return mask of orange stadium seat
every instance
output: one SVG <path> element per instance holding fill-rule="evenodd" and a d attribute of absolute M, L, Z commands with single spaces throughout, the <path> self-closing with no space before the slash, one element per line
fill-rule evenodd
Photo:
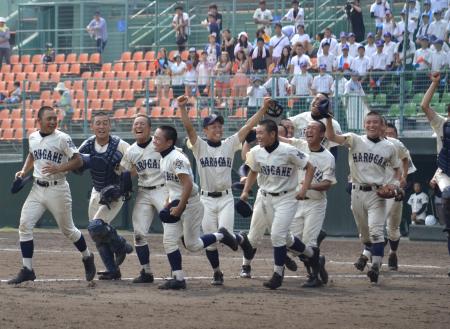
<path fill-rule="evenodd" d="M 25 122 L 25 128 L 28 129 L 34 129 L 36 125 L 36 120 L 32 119 L 27 119 Z"/>
<path fill-rule="evenodd" d="M 63 75 L 67 75 L 69 72 L 69 64 L 64 64 L 66 63 L 59 65 L 59 72 Z"/>
<path fill-rule="evenodd" d="M 33 55 L 31 62 L 31 63 L 36 65 L 38 64 L 42 64 L 42 55 L 36 54 L 37 55 Z"/>
<path fill-rule="evenodd" d="M 136 116 L 137 112 L 137 108 L 135 107 L 129 107 L 126 111 L 126 117 L 129 118 L 134 118 Z"/>
<path fill-rule="evenodd" d="M 96 85 L 96 89 L 99 90 L 105 90 L 107 87 L 107 81 L 105 80 L 97 80 Z M 95 89 L 93 88 L 87 88 L 90 89 Z"/>
<path fill-rule="evenodd" d="M 14 130 L 12 128 L 8 128 L 6 129 L 2 129 L 3 132 L 1 138 L 3 140 L 13 140 L 14 138 Z"/>
<path fill-rule="evenodd" d="M 114 71 L 110 71 L 108 72 L 104 72 L 104 78 L 107 79 L 114 79 L 115 77 L 115 73 Z"/>
<path fill-rule="evenodd" d="M 89 63 L 94 64 L 101 64 L 101 57 L 99 53 L 94 53 L 90 55 Z"/>
<path fill-rule="evenodd" d="M 96 79 L 102 79 L 104 76 L 104 72 L 100 71 L 95 71 L 93 74 L 93 78 Z"/>
<path fill-rule="evenodd" d="M 33 100 L 31 104 L 32 109 L 37 110 L 42 106 L 42 99 L 36 99 L 38 100 Z"/>
<path fill-rule="evenodd" d="M 81 67 L 82 66 L 78 63 L 75 63 L 70 65 L 70 72 L 68 72 L 72 75 L 80 75 Z"/>
<path fill-rule="evenodd" d="M 141 62 L 137 63 L 136 71 L 140 71 L 139 72 L 143 71 L 147 71 L 147 62 Z"/>
<path fill-rule="evenodd" d="M 89 108 L 93 109 L 94 110 L 101 110 L 102 108 L 102 100 L 100 99 L 92 99 L 90 102 Z"/>
<path fill-rule="evenodd" d="M 155 51 L 147 51 L 145 54 L 144 60 L 147 61 L 154 61 L 155 59 Z"/>
<path fill-rule="evenodd" d="M 51 81 L 56 83 L 60 82 L 61 78 L 61 73 L 59 72 L 53 72 L 52 74 L 51 72 L 50 79 Z"/>
<path fill-rule="evenodd" d="M 135 90 L 140 91 L 144 90 L 144 81 L 142 80 L 133 80 L 131 86 L 131 88 Z"/>
<path fill-rule="evenodd" d="M 112 71 L 117 72 L 119 71 L 123 71 L 123 63 L 119 62 L 118 63 L 114 63 L 112 70 Z"/>
<path fill-rule="evenodd" d="M 137 80 L 139 77 L 139 72 L 137 71 L 133 71 L 128 73 L 128 78 L 131 80 Z"/>
<path fill-rule="evenodd" d="M 108 72 L 112 70 L 112 64 L 110 63 L 106 63 L 102 64 L 102 66 L 101 71 L 106 72 Z"/>
<path fill-rule="evenodd" d="M 32 121 L 36 122 L 35 119 L 35 112 L 32 108 L 28 108 L 28 106 L 25 111 L 25 118 L 28 120 L 34 120 Z"/>
<path fill-rule="evenodd" d="M 10 64 L 12 65 L 19 64 L 19 55 L 11 55 L 10 58 Z"/>
<path fill-rule="evenodd" d="M 46 66 L 43 64 L 36 64 L 34 67 L 34 72 L 39 73 L 46 72 Z"/>
<path fill-rule="evenodd" d="M 163 116 L 166 117 L 171 118 L 175 116 L 175 109 L 172 107 L 167 108 L 163 109 Z"/>
<path fill-rule="evenodd" d="M 194 107 L 193 107 L 189 110 L 188 115 L 191 119 L 196 119 L 198 117 L 198 113 L 196 108 Z"/>
<path fill-rule="evenodd" d="M 27 80 L 30 81 L 37 81 L 38 79 L 38 73 L 34 72 L 30 72 L 32 73 L 28 73 L 27 76 Z"/>
<path fill-rule="evenodd" d="M 89 55 L 86 53 L 80 53 L 78 58 L 78 62 L 82 64 L 88 64 L 89 62 Z"/>
<path fill-rule="evenodd" d="M 115 101 L 123 100 L 123 91 L 119 89 L 115 89 L 117 90 L 113 90 L 112 93 L 111 98 Z"/>
<path fill-rule="evenodd" d="M 117 80 L 109 80 L 108 83 L 108 89 L 111 90 L 119 89 L 119 81 Z"/>
<path fill-rule="evenodd" d="M 14 129 L 14 138 L 15 140 L 19 140 L 23 139 L 23 129 L 21 128 L 19 129 Z"/>
<path fill-rule="evenodd" d="M 9 82 L 14 82 L 14 77 L 15 77 L 14 73 L 5 73 L 4 76 L 4 81 Z"/>
<path fill-rule="evenodd" d="M 68 54 L 65 62 L 69 64 L 78 63 L 77 58 L 77 54 L 75 53 L 72 53 Z"/>
<path fill-rule="evenodd" d="M 120 59 L 121 62 L 126 62 L 131 61 L 132 56 L 130 51 L 126 51 L 122 53 Z"/>
<path fill-rule="evenodd" d="M 125 89 L 123 90 L 130 89 L 131 85 L 131 81 L 129 80 L 120 80 L 119 83 L 119 89 Z"/>
<path fill-rule="evenodd" d="M 209 108 L 203 108 L 201 111 L 200 116 L 202 119 L 208 116 L 209 114 Z"/>
<path fill-rule="evenodd" d="M 119 108 L 121 109 L 117 109 L 114 113 L 114 119 L 122 119 L 126 117 L 126 110 L 123 108 Z"/>
<path fill-rule="evenodd" d="M 2 119 L 1 125 L 0 127 L 2 130 L 5 129 L 11 128 L 11 122 L 12 120 L 8 118 L 4 118 L 6 119 Z M 1 112 L 7 112 L 9 115 L 9 111 L 4 110 Z"/>
<path fill-rule="evenodd" d="M 96 90 L 89 90 L 88 93 L 88 99 L 93 100 L 93 99 L 97 99 L 98 97 L 98 90 L 94 89 Z"/>
<path fill-rule="evenodd" d="M 7 110 L 1 110 L 0 113 L 0 120 L 10 119 L 9 118 L 9 111 Z"/>
<path fill-rule="evenodd" d="M 168 98 L 164 97 L 159 99 L 159 104 L 162 108 L 166 108 L 170 107 L 171 100 Z"/>
<path fill-rule="evenodd" d="M 46 71 L 50 73 L 54 73 L 58 72 L 58 65 L 56 64 L 50 64 L 47 66 L 47 70 Z"/>
<path fill-rule="evenodd" d="M 143 51 L 137 51 L 133 53 L 133 55 L 132 60 L 135 61 L 142 61 L 144 59 L 144 55 Z"/>
<path fill-rule="evenodd" d="M 181 54 L 181 58 L 183 61 L 187 61 L 189 56 L 189 52 L 186 50 L 184 50 Z"/>
<path fill-rule="evenodd" d="M 62 64 L 65 63 L 65 54 L 57 54 L 55 57 L 54 63 L 58 64 Z"/>
<path fill-rule="evenodd" d="M 42 72 L 38 74 L 38 79 L 42 82 L 46 82 L 50 81 L 50 73 L 46 72 Z"/>
<path fill-rule="evenodd" d="M 85 81 L 81 80 L 75 80 L 74 79 L 73 84 L 71 89 L 74 90 L 82 90 L 83 88 L 83 82 Z M 90 81 L 89 79 L 88 82 Z"/>
<path fill-rule="evenodd" d="M 127 79 L 128 72 L 126 71 L 118 71 L 120 72 L 115 72 L 115 77 L 118 79 Z"/>
<path fill-rule="evenodd" d="M 162 108 L 160 107 L 156 106 L 151 109 L 151 117 L 156 118 L 158 118 L 162 117 Z"/>
<path fill-rule="evenodd" d="M 19 108 L 15 108 L 17 109 L 13 109 L 10 114 L 10 118 L 13 120 L 17 119 L 21 119 L 22 117 L 22 113 L 21 115 L 22 110 Z"/>
<path fill-rule="evenodd" d="M 41 92 L 41 96 L 39 97 L 43 100 L 46 100 L 51 98 L 51 91 L 49 90 L 45 90 Z"/>
<path fill-rule="evenodd" d="M 26 73 L 22 72 L 17 73 L 15 75 L 15 79 L 13 80 L 18 81 L 24 81 L 26 78 Z"/>
<path fill-rule="evenodd" d="M 17 120 L 13 120 L 12 123 L 12 128 L 15 129 L 21 129 L 22 127 L 22 119 L 15 119 Z"/>
<path fill-rule="evenodd" d="M 114 101 L 111 99 L 104 99 L 102 104 L 102 108 L 107 111 L 112 111 L 113 109 L 113 105 Z"/>
<path fill-rule="evenodd" d="M 100 90 L 99 98 L 103 100 L 111 99 L 110 98 L 110 90 L 102 90 L 101 92 Z"/>
<path fill-rule="evenodd" d="M 143 79 L 148 78 L 150 78 L 152 75 L 151 71 L 140 71 L 139 73 L 139 77 Z"/>
<path fill-rule="evenodd" d="M 2 81 L 2 79 L 0 79 L 0 92 L 4 91 L 2 92 L 6 91 L 6 81 Z"/>
<path fill-rule="evenodd" d="M 91 80 L 90 79 L 86 80 L 86 88 L 87 90 L 91 90 L 96 89 L 95 86 L 96 81 L 95 80 Z M 80 80 L 83 81 L 85 80 Z"/>
<path fill-rule="evenodd" d="M 74 92 L 74 96 L 73 98 L 77 100 L 83 100 L 85 98 L 84 91 L 85 90 L 77 90 Z"/>
<path fill-rule="evenodd" d="M 135 100 L 134 99 L 134 90 L 132 89 L 126 89 L 124 90 L 123 99 L 129 101 Z"/>
<path fill-rule="evenodd" d="M 31 56 L 29 55 L 23 55 L 21 56 L 20 57 L 20 63 L 26 65 L 31 63 Z"/>
<path fill-rule="evenodd" d="M 126 64 L 125 62 L 124 71 L 128 72 L 135 71 L 135 63 L 133 62 L 127 62 Z"/>
<path fill-rule="evenodd" d="M 34 93 L 39 93 L 40 91 L 40 81 L 31 81 L 28 91 Z"/>
<path fill-rule="evenodd" d="M 90 79 L 92 76 L 92 72 L 88 71 L 86 71 L 82 73 L 81 78 L 84 79 Z"/>
<path fill-rule="evenodd" d="M 10 73 L 11 71 L 11 65 L 6 64 L 2 64 L 1 69 L 1 73 Z"/>

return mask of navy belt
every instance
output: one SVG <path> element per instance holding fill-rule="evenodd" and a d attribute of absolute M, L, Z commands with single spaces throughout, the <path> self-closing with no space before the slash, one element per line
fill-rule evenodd
<path fill-rule="evenodd" d="M 228 190 L 227 190 L 223 192 L 209 192 L 201 190 L 201 195 L 203 195 L 214 198 L 218 198 L 223 196 L 224 195 L 228 195 Z"/>
<path fill-rule="evenodd" d="M 283 195 L 288 193 L 290 191 L 285 191 L 277 193 L 265 192 L 267 191 L 260 190 L 261 194 L 266 197 L 268 195 L 275 196 L 275 197 Z"/>
<path fill-rule="evenodd" d="M 366 185 L 362 185 L 356 186 L 358 185 L 352 185 L 352 189 L 354 190 L 358 190 L 366 192 L 378 190 L 379 186 Z"/>
<path fill-rule="evenodd" d="M 147 187 L 143 186 L 140 186 L 141 188 L 149 190 L 153 190 L 157 188 L 165 186 L 165 184 L 161 184 L 159 185 Z"/>
<path fill-rule="evenodd" d="M 49 187 L 51 185 L 56 185 L 59 183 L 56 181 L 51 182 L 45 181 L 36 180 L 36 184 L 42 187 Z"/>

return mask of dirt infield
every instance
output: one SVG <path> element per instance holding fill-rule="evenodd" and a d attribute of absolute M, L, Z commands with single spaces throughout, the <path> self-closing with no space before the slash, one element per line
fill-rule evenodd
<path fill-rule="evenodd" d="M 283 286 L 279 290 L 269 291 L 262 287 L 262 283 L 272 272 L 272 253 L 267 236 L 259 247 L 253 266 L 253 279 L 238 278 L 241 261 L 240 254 L 221 248 L 221 266 L 225 276 L 225 285 L 221 287 L 210 286 L 211 271 L 204 253 L 189 253 L 183 250 L 184 266 L 189 278 L 187 291 L 161 291 L 156 288 L 170 272 L 162 247 L 162 235 L 150 235 L 152 268 L 157 278 L 154 284 L 133 285 L 129 279 L 137 275 L 139 268 L 136 254 L 129 255 L 122 266 L 124 280 L 112 282 L 96 282 L 95 287 L 89 287 L 83 279 L 83 270 L 79 254 L 71 244 L 56 231 L 36 233 L 34 265 L 38 281 L 14 287 L 7 285 L 5 281 L 16 274 L 21 265 L 16 232 L 0 232 L 0 328 L 48 328 L 69 329 L 82 328 L 91 329 L 114 328 L 212 328 L 259 328 L 447 328 L 450 321 L 450 278 L 446 277 L 450 261 L 445 243 L 401 241 L 399 256 L 400 267 L 398 273 L 389 272 L 384 265 L 379 286 L 371 286 L 366 276 L 355 270 L 352 265 L 359 253 L 359 242 L 354 239 L 328 239 L 323 242 L 322 249 L 327 258 L 327 268 L 330 274 L 329 286 L 317 289 L 306 289 L 299 287 L 305 279 L 305 272 L 300 263 L 298 272 L 287 272 Z M 96 262 L 98 268 L 103 269 L 98 256 Z M 126 237 L 131 240 L 131 235 L 126 232 Z"/>

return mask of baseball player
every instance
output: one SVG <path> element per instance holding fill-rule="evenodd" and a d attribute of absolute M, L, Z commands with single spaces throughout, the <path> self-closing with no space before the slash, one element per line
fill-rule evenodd
<path fill-rule="evenodd" d="M 238 244 L 235 238 L 226 228 L 222 227 L 215 233 L 200 236 L 200 228 L 203 218 L 204 208 L 200 200 L 198 187 L 194 182 L 191 166 L 187 157 L 179 150 L 175 148 L 177 137 L 177 132 L 172 126 L 160 126 L 155 132 L 153 139 L 154 149 L 161 154 L 160 168 L 165 180 L 169 195 L 165 209 L 160 213 L 160 217 L 163 222 L 164 230 L 163 243 L 171 268 L 173 278 L 161 285 L 158 289 L 166 289 L 177 290 L 186 288 L 184 273 L 182 269 L 182 257 L 179 249 L 178 242 L 181 238 L 186 248 L 190 251 L 198 251 L 219 241 L 234 250 L 238 250 Z"/>
<path fill-rule="evenodd" d="M 323 139 L 325 134 L 326 126 L 320 121 L 310 121 L 305 132 L 306 140 L 293 138 L 285 140 L 289 143 L 304 153 L 309 155 L 309 160 L 314 167 L 314 177 L 311 185 L 306 194 L 305 200 L 299 200 L 298 207 L 290 229 L 293 235 L 299 238 L 305 245 L 313 247 L 318 247 L 318 238 L 325 219 L 327 204 L 326 192 L 332 185 L 336 184 L 335 169 L 335 158 L 330 152 L 321 145 Z M 312 275 L 307 259 L 301 259 L 304 263 L 310 275 L 305 287 L 315 287 L 320 286 L 321 282 L 317 278 Z M 322 263 L 323 272 L 319 274 L 322 282 L 327 283 L 327 274 L 324 269 L 325 257 L 321 255 L 320 260 Z M 304 179 L 303 170 L 300 175 L 300 185 Z"/>
<path fill-rule="evenodd" d="M 187 146 L 192 150 L 195 157 L 200 178 L 200 198 L 204 207 L 202 226 L 204 234 L 216 232 L 218 228 L 225 227 L 229 232 L 233 232 L 234 220 L 234 199 L 231 188 L 232 182 L 231 177 L 234 155 L 240 148 L 246 137 L 255 125 L 261 120 L 267 109 L 271 98 L 266 98 L 263 105 L 257 113 L 253 115 L 239 131 L 226 139 L 222 140 L 224 119 L 222 116 L 213 114 L 203 118 L 203 131 L 207 140 L 199 138 L 188 116 L 185 106 L 187 101 L 187 97 L 181 96 L 176 100 L 182 115 L 182 120 L 187 132 L 188 138 Z M 223 285 L 223 274 L 220 269 L 219 256 L 216 243 L 206 248 L 206 255 L 214 271 L 212 285 Z M 244 241 L 240 236 L 236 235 L 237 242 Z"/>
<path fill-rule="evenodd" d="M 392 143 L 383 138 L 383 118 L 378 112 L 372 111 L 366 115 L 364 123 L 366 134 L 361 136 L 353 133 L 348 133 L 341 135 L 336 135 L 332 122 L 331 116 L 327 117 L 326 136 L 330 141 L 349 148 L 349 162 L 352 185 L 351 202 L 351 207 L 358 229 L 361 242 L 366 246 L 363 253 L 355 264 L 356 269 L 363 271 L 369 258 L 372 257 L 372 265 L 367 275 L 372 283 L 378 283 L 379 271 L 381 267 L 384 250 L 384 224 L 386 216 L 386 200 L 377 194 L 378 188 L 389 182 L 399 186 L 399 163 L 396 149 Z M 388 166 L 393 168 L 396 180 L 387 181 Z"/>
<path fill-rule="evenodd" d="M 57 123 L 57 116 L 55 111 L 52 107 L 44 106 L 39 109 L 37 119 L 40 129 L 29 136 L 29 153 L 22 168 L 15 176 L 23 178 L 33 169 L 34 184 L 23 206 L 20 219 L 19 234 L 23 263 L 23 267 L 17 276 L 8 281 L 8 284 L 17 284 L 27 281 L 34 281 L 36 277 L 32 265 L 32 260 L 34 248 L 33 235 L 33 228 L 46 210 L 50 211 L 63 234 L 74 243 L 77 249 L 81 252 L 87 281 L 93 280 L 96 272 L 94 261 L 94 255 L 89 251 L 82 233 L 75 227 L 72 216 L 72 200 L 69 185 L 66 179 L 67 172 L 80 166 L 82 160 L 70 136 L 56 129 Z"/>
<path fill-rule="evenodd" d="M 397 252 L 400 240 L 400 225 L 402 217 L 403 203 L 403 198 L 392 198 L 386 200 L 386 228 L 390 249 L 388 260 L 388 266 L 390 270 L 394 271 L 398 270 L 398 261 Z M 385 133 L 386 139 L 392 143 L 395 147 L 401 164 L 400 169 L 401 177 L 399 183 L 403 189 L 406 185 L 406 180 L 408 175 L 416 171 L 409 152 L 405 146 L 398 138 L 398 134 L 395 125 L 388 123 L 385 126 Z M 395 181 L 394 173 L 392 169 L 388 167 L 388 175 Z"/>
<path fill-rule="evenodd" d="M 91 128 L 94 135 L 83 142 L 79 149 L 79 152 L 89 156 L 89 168 L 93 186 L 90 199 L 88 212 L 89 222 L 88 230 L 96 246 L 106 268 L 106 271 L 99 273 L 99 280 L 115 280 L 121 278 L 119 266 L 124 260 L 126 254 L 132 252 L 132 246 L 128 244 L 124 238 L 119 236 L 117 232 L 110 224 L 119 212 L 124 201 L 118 196 L 114 197 L 112 201 L 105 204 L 102 199 L 103 193 L 120 183 L 119 167 L 122 158 L 129 146 L 129 144 L 118 137 L 110 135 L 111 127 L 111 123 L 110 118 L 106 112 L 99 112 L 92 115 Z"/>
<path fill-rule="evenodd" d="M 450 256 L 450 125 L 449 121 L 450 115 L 450 105 L 447 106 L 447 116 L 446 118 L 438 114 L 430 107 L 430 103 L 436 90 L 439 86 L 440 82 L 440 77 L 439 73 L 433 73 L 431 77 L 432 82 L 423 99 L 421 105 L 422 109 L 426 115 L 437 138 L 437 144 L 438 160 L 437 162 L 438 168 L 432 180 L 437 184 L 442 192 L 442 202 L 446 225 L 444 231 L 447 232 L 448 242 L 448 251 Z M 450 277 L 450 270 L 448 274 Z"/>
<path fill-rule="evenodd" d="M 138 189 L 135 203 L 132 215 L 132 219 L 134 231 L 134 241 L 136 253 L 142 268 L 138 277 L 134 278 L 132 283 L 150 283 L 154 281 L 154 277 L 150 265 L 150 250 L 146 238 L 155 214 L 155 210 L 159 213 L 163 208 L 168 195 L 165 185 L 165 181 L 160 169 L 160 161 L 161 157 L 160 153 L 156 152 L 152 142 L 151 129 L 151 118 L 143 114 L 138 114 L 133 123 L 132 129 L 136 142 L 131 145 L 125 153 L 120 163 L 123 168 L 138 176 Z"/>
<path fill-rule="evenodd" d="M 256 134 L 259 145 L 253 147 L 247 155 L 246 163 L 250 169 L 241 197 L 242 201 L 247 201 L 249 192 L 257 179 L 259 188 L 254 205 L 249 234 L 242 236 L 254 247 L 267 228 L 271 227 L 271 239 L 274 252 L 274 273 L 269 281 L 264 282 L 264 286 L 270 289 L 276 289 L 282 285 L 287 249 L 310 258 L 316 275 L 318 273 L 319 255 L 318 249 L 306 246 L 296 237 L 292 236 L 289 231 L 293 219 L 300 199 L 304 199 L 313 178 L 314 168 L 308 160 L 308 156 L 291 145 L 278 141 L 278 128 L 275 122 L 271 120 L 262 120 L 256 128 Z M 244 262 L 241 274 L 242 277 L 249 277 L 251 260 L 254 256 L 254 250 L 250 249 L 250 253 L 244 250 Z M 299 169 L 305 169 L 305 178 L 298 192 Z"/>

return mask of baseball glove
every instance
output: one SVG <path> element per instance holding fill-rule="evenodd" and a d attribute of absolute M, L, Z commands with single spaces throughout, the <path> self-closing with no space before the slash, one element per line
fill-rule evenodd
<path fill-rule="evenodd" d="M 281 104 L 278 102 L 274 100 L 273 99 L 270 103 L 267 113 L 270 116 L 275 117 L 275 118 L 280 116 L 283 112 L 284 110 Z"/>
<path fill-rule="evenodd" d="M 381 186 L 377 191 L 377 195 L 382 198 L 388 199 L 395 198 L 396 201 L 400 201 L 403 200 L 404 193 L 401 188 L 398 187 L 394 185 L 389 184 L 387 185 Z"/>
<path fill-rule="evenodd" d="M 327 118 L 331 116 L 330 111 L 330 101 L 327 99 L 323 99 L 319 102 L 318 109 L 320 113 L 323 118 Z"/>
<path fill-rule="evenodd" d="M 110 206 L 112 202 L 116 201 L 121 197 L 121 193 L 120 186 L 116 185 L 109 185 L 107 186 L 101 190 L 100 195 L 100 199 L 99 204 L 106 205 L 111 210 Z"/>

